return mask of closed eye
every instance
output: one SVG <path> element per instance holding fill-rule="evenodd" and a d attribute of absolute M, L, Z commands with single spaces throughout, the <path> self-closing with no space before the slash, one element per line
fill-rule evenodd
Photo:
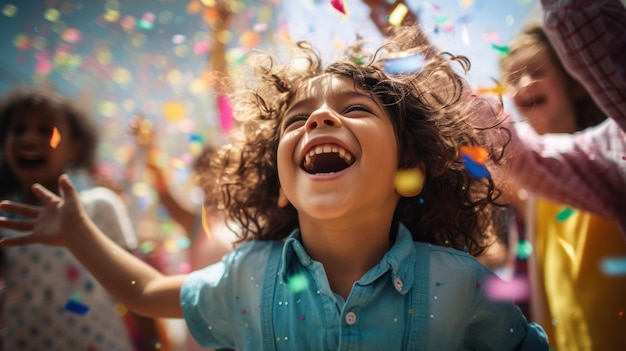
<path fill-rule="evenodd" d="M 358 105 L 351 105 L 346 108 L 343 113 L 343 114 L 347 114 L 351 112 L 358 111 L 362 111 L 370 113 L 373 112 L 369 108 L 363 105 Z"/>
<path fill-rule="evenodd" d="M 296 115 L 290 117 L 286 119 L 283 125 L 283 130 L 286 130 L 285 131 L 289 129 L 298 128 L 299 126 L 304 124 L 308 118 L 308 116 L 306 115 Z"/>

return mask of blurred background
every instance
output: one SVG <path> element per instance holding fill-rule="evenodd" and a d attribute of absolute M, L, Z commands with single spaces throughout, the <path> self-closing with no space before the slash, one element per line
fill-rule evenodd
<path fill-rule="evenodd" d="M 55 89 L 75 99 L 88 109 L 101 127 L 101 142 L 99 151 L 101 172 L 122 184 L 132 218 L 140 238 L 142 254 L 148 256 L 158 252 L 171 272 L 187 272 L 190 268 L 185 254 L 190 241 L 158 202 L 158 197 L 144 173 L 146 159 L 138 158 L 136 141 L 129 131 L 129 121 L 137 114 L 150 121 L 157 134 L 160 162 L 169 174 L 170 189 L 190 208 L 199 208 L 204 194 L 190 182 L 191 163 L 207 142 L 219 143 L 229 124 L 228 104 L 220 103 L 216 81 L 221 75 L 244 80 L 240 69 L 252 50 L 279 50 L 285 43 L 307 38 L 320 50 L 323 57 L 328 59 L 359 36 L 367 38 L 374 48 L 383 37 L 369 16 L 370 8 L 361 0 L 91 0 L 1 0 L 0 7 L 0 95 L 18 86 L 43 86 Z M 406 6 L 418 17 L 424 31 L 439 49 L 469 57 L 472 66 L 468 79 L 474 89 L 493 87 L 498 76 L 498 59 L 506 50 L 506 45 L 526 21 L 540 16 L 538 0 L 441 0 L 432 2 L 405 0 Z M 380 0 L 379 4 L 393 5 L 395 0 Z M 345 14 L 331 3 L 342 4 Z M 136 169 L 131 179 L 128 175 L 131 169 Z"/>

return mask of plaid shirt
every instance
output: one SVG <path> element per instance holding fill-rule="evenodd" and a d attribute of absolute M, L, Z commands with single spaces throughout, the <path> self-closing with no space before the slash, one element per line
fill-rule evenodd
<path fill-rule="evenodd" d="M 524 188 L 543 197 L 617 221 L 626 237 L 626 9 L 620 0 L 541 0 L 544 10 L 545 29 L 562 62 L 569 72 L 580 80 L 598 104 L 611 118 L 600 125 L 575 134 L 547 135 L 539 136 L 532 132 L 521 133 L 515 128 L 511 128 L 512 134 L 510 175 Z"/>

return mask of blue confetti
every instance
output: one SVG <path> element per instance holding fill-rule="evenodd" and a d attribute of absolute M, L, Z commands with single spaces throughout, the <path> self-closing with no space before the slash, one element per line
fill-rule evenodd
<path fill-rule="evenodd" d="M 463 154 L 462 156 L 463 162 L 467 170 L 470 174 L 476 178 L 490 178 L 490 174 L 488 170 L 485 166 L 478 163 L 474 161 L 467 155 Z"/>
<path fill-rule="evenodd" d="M 72 312 L 79 315 L 83 315 L 87 313 L 89 310 L 89 306 L 83 304 L 78 301 L 77 301 L 70 299 L 66 304 L 64 309 L 70 312 Z"/>
<path fill-rule="evenodd" d="M 420 71 L 423 67 L 425 62 L 424 57 L 421 53 L 416 53 L 411 55 L 403 57 L 395 58 L 388 58 L 385 62 L 384 71 L 389 74 L 409 74 L 414 73 Z"/>
<path fill-rule="evenodd" d="M 606 275 L 611 276 L 626 276 L 626 257 L 620 257 L 618 258 L 607 258 L 602 261 L 601 265 L 601 269 Z"/>

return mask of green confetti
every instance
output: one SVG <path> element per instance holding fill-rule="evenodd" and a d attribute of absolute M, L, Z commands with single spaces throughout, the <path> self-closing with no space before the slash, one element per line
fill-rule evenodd
<path fill-rule="evenodd" d="M 308 286 L 308 280 L 302 275 L 295 275 L 291 277 L 290 278 L 287 284 L 288 288 L 293 292 L 299 292 L 305 290 Z"/>
<path fill-rule="evenodd" d="M 563 222 L 567 220 L 575 211 L 572 209 L 568 207 L 565 207 L 561 212 L 556 215 L 556 220 L 560 222 Z"/>
<path fill-rule="evenodd" d="M 438 287 L 444 285 L 445 283 L 436 282 L 435 286 Z"/>
<path fill-rule="evenodd" d="M 524 260 L 526 259 L 532 254 L 533 250 L 532 244 L 527 240 L 522 240 L 518 243 L 517 250 L 517 255 L 520 259 Z"/>

